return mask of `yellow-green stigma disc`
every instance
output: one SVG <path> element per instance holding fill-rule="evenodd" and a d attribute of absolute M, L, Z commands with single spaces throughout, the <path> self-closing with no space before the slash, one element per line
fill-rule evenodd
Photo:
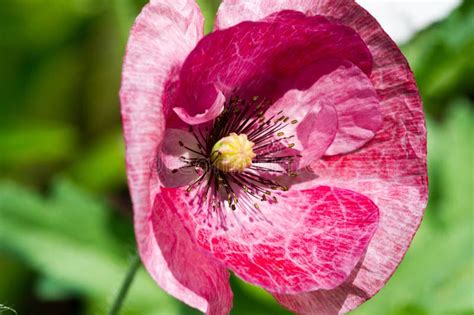
<path fill-rule="evenodd" d="M 235 133 L 231 133 L 230 135 L 221 139 L 212 147 L 211 160 L 213 160 L 213 164 L 220 170 L 226 172 L 241 172 L 252 165 L 252 160 L 256 155 L 253 151 L 254 143 L 248 140 L 247 135 L 243 134 L 238 135 Z"/>

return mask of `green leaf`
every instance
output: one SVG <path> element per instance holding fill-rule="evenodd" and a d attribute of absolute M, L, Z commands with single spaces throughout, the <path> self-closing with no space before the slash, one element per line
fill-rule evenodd
<path fill-rule="evenodd" d="M 126 247 L 133 248 L 132 244 L 124 244 L 111 232 L 109 213 L 104 205 L 81 192 L 70 183 L 61 180 L 54 187 L 52 194 L 47 200 L 34 193 L 9 182 L 0 182 L 0 252 L 5 251 L 14 254 L 31 267 L 66 289 L 101 301 L 105 306 L 117 290 L 128 266 Z M 142 313 L 147 312 L 179 314 L 179 307 L 173 298 L 162 292 L 143 270 L 140 271 L 127 299 L 126 309 Z"/>

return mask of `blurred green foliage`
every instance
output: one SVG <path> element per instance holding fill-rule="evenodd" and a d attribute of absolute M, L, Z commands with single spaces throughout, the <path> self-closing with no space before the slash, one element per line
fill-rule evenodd
<path fill-rule="evenodd" d="M 3 0 L 0 14 L 0 217 L 0 313 L 8 311 L 5 306 L 13 307 L 22 314 L 105 314 L 124 275 L 135 248 L 124 166 L 124 149 L 121 132 L 118 97 L 121 62 L 128 31 L 145 0 Z M 474 314 L 474 227 L 473 208 L 474 174 L 473 167 L 474 111 L 473 100 L 474 2 L 468 0 L 446 19 L 427 28 L 402 47 L 415 72 L 428 116 L 429 146 L 430 202 L 424 222 L 402 264 L 384 289 L 353 314 Z M 160 290 L 142 268 L 126 301 L 124 314 L 199 314 Z M 263 290 L 232 277 L 232 284 L 235 294 L 233 314 L 288 314 Z M 206 31 L 210 31 L 219 0 L 199 0 L 206 19 Z"/>
<path fill-rule="evenodd" d="M 415 36 L 403 49 L 416 76 L 420 91 L 424 99 L 426 108 L 433 117 L 441 118 L 449 106 L 445 106 L 454 98 L 465 96 L 474 97 L 474 61 L 472 57 L 474 50 L 474 1 L 467 0 L 447 18 L 440 23 L 435 24 Z"/>
<path fill-rule="evenodd" d="M 127 229 L 124 237 L 116 233 L 117 224 L 111 216 L 113 212 L 80 191 L 68 181 L 60 181 L 54 184 L 48 198 L 44 199 L 37 194 L 10 182 L 0 183 L 0 237 L 2 241 L 0 249 L 25 261 L 40 274 L 35 287 L 40 298 L 49 299 L 63 298 L 68 295 L 80 294 L 96 300 L 106 301 L 126 272 L 129 253 L 133 253 L 133 242 L 130 238 L 132 228 L 121 224 L 120 229 Z M 160 291 L 145 273 L 141 272 L 138 276 L 129 296 L 129 301 L 127 305 L 134 314 L 154 314 L 157 310 L 171 314 L 178 314 L 178 307 L 169 296 Z"/>

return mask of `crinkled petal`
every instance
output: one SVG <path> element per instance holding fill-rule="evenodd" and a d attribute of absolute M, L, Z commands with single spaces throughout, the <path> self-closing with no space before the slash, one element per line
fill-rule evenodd
<path fill-rule="evenodd" d="M 313 86 L 306 90 L 290 90 L 271 107 L 266 116 L 271 117 L 281 112 L 289 118 L 287 126 L 282 130 L 283 134 L 280 136 L 276 135 L 274 140 L 284 145 L 292 147 L 291 151 L 296 150 L 301 157 L 297 159 L 298 164 L 297 168 L 304 168 L 323 156 L 333 142 L 338 130 L 338 118 L 336 110 L 330 99 L 319 99 L 318 94 L 319 89 L 316 82 Z M 285 151 L 281 151 L 280 156 L 294 155 Z"/>
<path fill-rule="evenodd" d="M 238 206 L 234 212 L 227 208 L 221 215 L 226 223 L 226 229 L 212 227 L 207 220 L 209 214 L 217 216 L 210 208 L 200 208 L 195 197 L 177 189 L 163 189 L 160 202 L 181 215 L 183 222 L 188 225 L 188 229 L 197 243 L 243 279 L 275 293 L 296 293 L 319 289 L 332 289 L 344 282 L 362 256 L 378 224 L 378 209 L 372 201 L 366 197 L 351 191 L 324 186 L 320 186 L 314 189 L 298 191 L 292 190 L 279 196 L 277 203 L 261 205 L 260 214 L 254 213 L 246 217 L 242 207 L 246 200 L 240 195 Z"/>
<path fill-rule="evenodd" d="M 183 260 L 193 259 L 194 248 L 188 239 L 180 236 L 179 231 L 171 229 L 165 233 L 156 233 L 152 220 L 152 212 L 154 199 L 159 190 L 159 181 L 156 170 L 156 159 L 164 134 L 164 104 L 173 76 L 179 68 L 187 55 L 202 36 L 203 18 L 197 5 L 192 0 L 162 1 L 155 0 L 145 7 L 135 23 L 130 36 L 123 68 L 123 77 L 121 91 L 122 114 L 126 144 L 127 172 L 134 209 L 135 232 L 141 257 L 148 271 L 161 287 L 171 294 L 192 306 L 204 311 L 214 309 L 217 302 L 223 314 L 229 311 L 231 295 L 226 274 L 221 268 L 210 281 L 220 286 L 203 283 L 201 288 L 197 289 L 198 283 L 191 285 L 185 279 L 189 270 Z M 163 247 L 162 237 L 180 239 L 175 250 L 187 252 L 190 256 L 171 260 L 169 244 Z M 203 261 L 203 269 L 208 266 L 210 270 L 220 269 L 213 261 Z M 226 297 L 215 298 L 218 292 Z M 175 222 L 175 218 L 168 216 L 167 220 Z"/>
<path fill-rule="evenodd" d="M 200 105 L 196 105 L 198 97 L 207 86 L 213 85 L 227 97 L 233 94 L 249 99 L 255 96 L 276 100 L 292 88 L 292 79 L 309 66 L 323 59 L 336 58 L 348 60 L 369 74 L 373 65 L 369 51 L 358 35 L 349 28 L 330 22 L 322 17 L 308 17 L 301 13 L 292 11 L 285 11 L 256 22 L 245 22 L 227 29 L 216 31 L 203 38 L 186 59 L 179 76 L 176 105 L 196 114 L 206 112 Z M 312 83 L 325 73 L 316 71 L 311 74 Z"/>
<path fill-rule="evenodd" d="M 224 108 L 225 98 L 224 94 L 220 91 L 218 91 L 214 85 L 209 85 L 206 87 L 202 88 L 200 97 L 197 100 L 192 106 L 180 107 L 174 107 L 173 110 L 177 114 L 179 118 L 188 124 L 192 125 L 196 125 L 204 123 L 212 120 L 217 117 L 221 113 Z M 196 105 L 200 105 L 201 109 L 197 108 Z M 192 111 L 191 113 L 188 111 Z"/>
<path fill-rule="evenodd" d="M 301 151 L 302 158 L 299 165 L 302 168 L 314 162 L 324 154 L 331 155 L 347 153 L 358 149 L 373 138 L 382 125 L 382 115 L 380 110 L 378 97 L 372 84 L 365 74 L 357 67 L 347 61 L 334 59 L 326 59 L 314 64 L 298 74 L 292 81 L 294 87 L 302 90 L 291 90 L 275 103 L 268 112 L 268 116 L 283 111 L 291 120 L 296 119 L 299 123 L 285 128 L 285 135 L 297 135 L 294 148 Z M 311 81 L 309 74 L 317 71 L 325 74 L 309 88 L 305 90 Z M 321 108 L 326 109 L 320 114 L 316 115 Z M 287 144 L 295 141 L 288 139 Z M 307 119 L 312 117 L 320 119 Z"/>
<path fill-rule="evenodd" d="M 309 165 L 324 154 L 325 150 L 333 141 L 338 129 L 337 113 L 334 107 L 328 104 L 321 100 L 317 104 L 325 104 L 316 107 L 320 107 L 319 111 L 315 113 L 315 107 L 312 107 L 296 127 L 296 136 L 302 147 L 300 153 L 301 157 L 299 163 L 299 168 L 303 168 Z"/>
<path fill-rule="evenodd" d="M 243 20 L 258 20 L 277 10 L 292 9 L 310 14 L 326 16 L 332 20 L 354 28 L 367 44 L 374 58 L 374 68 L 370 78 L 378 94 L 383 120 L 383 128 L 365 147 L 357 152 L 347 155 L 328 158 L 314 166 L 315 171 L 320 176 L 318 181 L 309 183 L 309 186 L 317 184 L 330 184 L 360 192 L 372 199 L 380 209 L 380 224 L 369 246 L 360 268 L 341 286 L 333 290 L 319 291 L 296 295 L 276 296 L 279 302 L 294 312 L 305 314 L 343 314 L 353 309 L 379 291 L 385 284 L 401 261 L 421 221 L 427 200 L 426 143 L 426 132 L 421 102 L 412 72 L 401 52 L 372 16 L 353 1 L 345 0 L 302 0 L 298 1 L 276 0 L 265 0 L 257 2 L 249 0 L 224 0 L 219 11 L 217 22 L 218 27 L 229 27 Z"/>
<path fill-rule="evenodd" d="M 325 154 L 328 155 L 345 154 L 360 148 L 373 138 L 378 130 L 383 126 L 383 119 L 377 94 L 369 78 L 356 66 L 347 61 L 342 63 L 336 70 L 330 72 L 319 79 L 315 85 L 317 97 L 322 101 L 332 102 L 337 112 L 338 122 L 338 130 L 335 139 Z"/>

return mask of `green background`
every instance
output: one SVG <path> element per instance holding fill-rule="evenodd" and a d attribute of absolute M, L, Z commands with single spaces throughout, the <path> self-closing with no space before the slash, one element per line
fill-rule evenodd
<path fill-rule="evenodd" d="M 0 16 L 0 304 L 15 308 L 21 314 L 105 314 L 118 289 L 134 251 L 131 211 L 124 170 L 124 151 L 121 132 L 118 96 L 121 63 L 128 30 L 145 1 L 121 0 L 1 0 Z M 382 291 L 352 314 L 474 314 L 474 221 L 473 217 L 474 79 L 474 1 L 467 0 L 447 18 L 422 31 L 402 47 L 415 73 L 426 108 L 429 137 L 430 200 L 425 219 L 405 259 L 393 277 Z M 198 314 L 159 289 L 141 268 L 127 300 L 123 314 Z M 232 284 L 235 295 L 233 314 L 287 314 L 267 293 L 233 278 Z M 201 3 L 209 28 L 219 1 L 203 1 Z"/>

